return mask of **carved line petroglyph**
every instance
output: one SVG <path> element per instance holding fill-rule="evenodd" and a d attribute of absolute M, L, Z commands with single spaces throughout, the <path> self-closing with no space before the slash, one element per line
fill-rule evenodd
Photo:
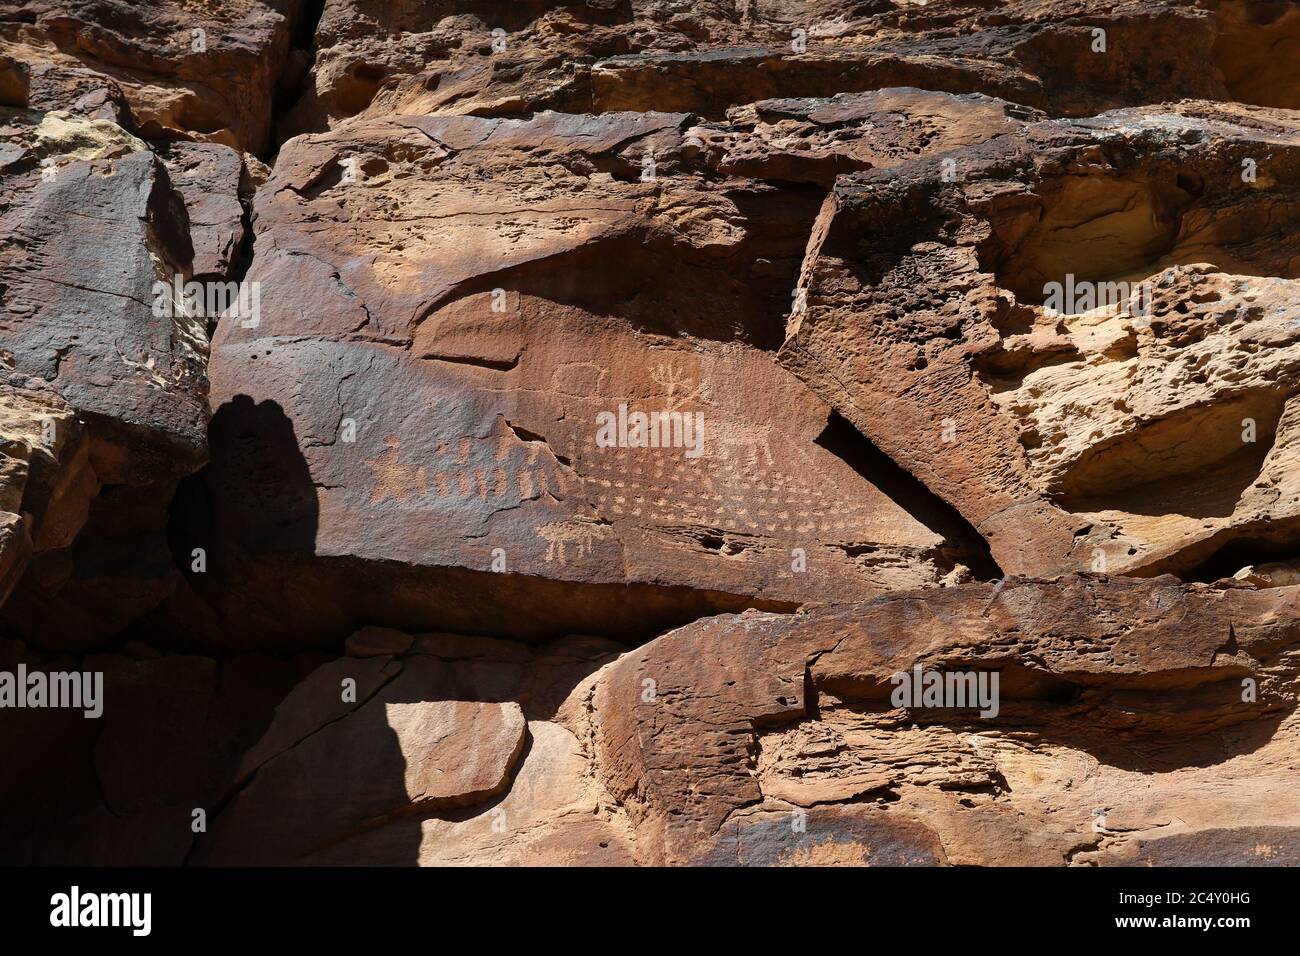
<path fill-rule="evenodd" d="M 574 556 L 578 558 L 592 553 L 595 541 L 604 535 L 603 527 L 592 520 L 579 517 L 570 522 L 553 522 L 539 526 L 536 530 L 539 537 L 547 542 L 546 562 L 557 561 L 562 566 L 568 563 L 569 557 L 567 549 L 568 545 L 574 545 L 576 549 Z"/>
<path fill-rule="evenodd" d="M 423 466 L 416 468 L 400 462 L 400 438 L 390 435 L 384 438 L 385 450 L 373 459 L 366 460 L 365 464 L 371 468 L 375 478 L 369 501 L 372 505 L 388 498 L 402 502 L 416 495 L 424 495 L 427 490 L 426 470 Z"/>
<path fill-rule="evenodd" d="M 513 468 L 508 460 L 511 438 L 498 435 L 494 457 L 495 467 L 472 467 L 471 460 L 476 439 L 464 436 L 453 443 L 440 443 L 435 454 L 440 457 L 451 456 L 454 443 L 454 467 L 432 471 L 425 465 L 415 466 L 401 460 L 401 440 L 396 434 L 384 437 L 384 450 L 374 457 L 363 461 L 375 477 L 368 503 L 378 504 L 388 499 L 398 502 L 429 496 L 440 498 L 454 496 L 483 500 L 507 498 L 514 486 L 521 500 L 567 492 L 578 479 L 569 476 L 564 469 L 542 459 L 542 443 L 529 443 L 522 465 Z M 513 448 L 520 448 L 522 443 L 513 438 Z"/>
<path fill-rule="evenodd" d="M 672 411 L 684 411 L 686 405 L 698 405 L 702 403 L 702 385 L 698 382 L 687 392 L 686 387 L 686 378 L 676 367 L 666 364 L 661 364 L 654 367 L 650 375 L 655 383 L 664 389 L 665 405 L 666 409 Z"/>

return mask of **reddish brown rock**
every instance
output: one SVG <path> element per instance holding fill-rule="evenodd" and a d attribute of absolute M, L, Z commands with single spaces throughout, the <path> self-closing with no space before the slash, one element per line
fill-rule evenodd
<path fill-rule="evenodd" d="M 1294 58 L 1266 55 L 1300 43 L 1296 18 L 1276 4 L 1210 0 L 1198 2 L 1031 0 L 994 5 L 958 0 L 934 0 L 926 4 L 840 0 L 748 3 L 659 0 L 541 0 L 535 2 L 454 4 L 436 0 L 392 6 L 361 0 L 328 0 L 315 32 L 316 57 L 302 96 L 283 123 L 284 135 L 326 129 L 353 115 L 442 114 L 520 116 L 546 109 L 568 112 L 683 111 L 719 119 L 733 106 L 779 97 L 823 97 L 900 86 L 999 96 L 1058 115 L 1084 116 L 1119 106 L 1197 96 L 1293 108 Z"/>
<path fill-rule="evenodd" d="M 15 371 L 44 380 L 91 423 L 93 465 L 103 481 L 120 485 L 186 474 L 202 462 L 206 443 L 205 366 L 207 347 L 205 331 L 180 309 L 156 316 L 154 282 L 187 273 L 193 254 L 185 211 L 173 190 L 164 165 L 137 139 L 107 121 L 85 121 L 66 114 L 8 113 L 3 131 L 9 152 L 4 171 L 7 197 L 3 215 L 4 244 L 0 264 L 6 285 L 2 329 Z"/>
<path fill-rule="evenodd" d="M 259 197 L 257 255 L 245 281 L 261 285 L 262 317 L 255 329 L 224 322 L 212 366 L 217 451 L 209 473 L 215 575 L 194 583 L 233 620 L 250 620 L 285 635 L 288 609 L 306 638 L 372 621 L 408 628 L 434 626 L 539 637 L 568 630 L 643 634 L 706 611 L 864 598 L 892 588 L 950 583 L 987 571 L 975 541 L 773 361 L 769 350 L 807 237 L 787 220 L 814 214 L 818 198 L 804 189 L 717 176 L 682 145 L 685 117 L 663 114 L 582 117 L 543 114 L 530 121 L 447 118 L 362 121 L 287 145 Z M 620 421 L 636 413 L 672 416 L 655 447 L 603 447 L 634 442 Z M 258 592 L 257 576 L 303 581 L 302 593 Z M 412 406 L 393 406 L 393 395 L 420 396 Z M 996 105 L 971 103 L 976 118 Z"/>
<path fill-rule="evenodd" d="M 303 4 L 296 0 L 235 0 L 198 7 L 181 2 L 126 3 L 121 0 L 97 0 L 87 3 L 58 0 L 24 0 L 0 22 L 0 103 L 40 110 L 70 110 L 85 115 L 134 124 L 145 137 L 197 139 L 258 153 L 269 146 L 273 92 L 289 52 L 291 31 L 303 18 Z"/>
<path fill-rule="evenodd" d="M 908 88 L 895 88 L 816 99 L 800 98 L 766 100 L 728 111 L 728 121 L 698 125 L 687 132 L 687 143 L 704 149 L 709 165 L 726 174 L 770 180 L 817 183 L 830 189 L 838 175 L 859 170 L 894 166 L 923 155 L 939 154 L 1009 133 L 1027 121 L 1043 118 L 1039 112 L 980 94 L 955 95 Z"/>
<path fill-rule="evenodd" d="M 1295 827 L 1228 827 L 1208 830 L 1194 834 L 1163 837 L 1159 836 L 1134 840 L 1112 865 L 1137 866 L 1295 866 L 1300 859 L 1299 835 Z"/>
<path fill-rule="evenodd" d="M 1294 826 L 1294 808 L 1263 795 L 1295 786 L 1285 758 L 1295 736 L 1292 651 L 1300 635 L 1296 589 L 1214 591 L 1164 578 L 1148 581 L 1081 577 L 1052 582 L 1020 581 L 887 596 L 872 602 L 787 616 L 752 613 L 714 618 L 675 631 L 625 656 L 599 673 L 594 694 L 596 757 L 601 779 L 629 814 L 641 863 L 733 861 L 751 840 L 759 860 L 777 860 L 1067 864 L 1084 850 L 1103 859 L 1125 859 L 1138 835 L 1174 813 L 1188 839 L 1213 826 L 1219 812 L 1267 826 Z M 976 708 L 896 707 L 893 675 L 918 667 L 942 673 L 994 671 L 1001 675 L 998 713 L 982 718 Z M 1194 789 L 1215 778 L 1218 759 L 1237 767 L 1213 798 Z M 1050 792 L 1051 808 L 1037 801 Z"/>
<path fill-rule="evenodd" d="M 783 810 L 741 812 L 724 828 L 713 856 L 701 862 L 714 866 L 885 866 L 940 866 L 946 864 L 942 845 L 934 832 L 914 820 L 854 806 L 820 807 L 805 813 Z"/>
<path fill-rule="evenodd" d="M 128 111 L 105 111 L 43 94 L 23 99 L 47 111 L 4 110 L 0 167 L 5 186 L 0 264 L 0 321 L 13 393 L 39 390 L 42 402 L 62 404 L 51 418 L 28 421 L 40 445 L 10 455 L 16 462 L 28 456 L 31 474 L 12 511 L 25 515 L 35 561 L 3 559 L 9 586 L 26 569 L 26 584 L 2 612 L 5 633 L 48 647 L 85 648 L 111 639 L 183 586 L 166 538 L 167 508 L 178 479 L 200 467 L 207 455 L 207 326 L 217 320 L 170 291 L 194 279 L 213 284 L 231 278 L 246 250 L 243 201 L 252 195 L 254 161 L 216 144 L 171 142 L 156 154 L 129 130 L 140 132 Z M 5 555 L 19 555 L 29 548 L 18 525 L 6 522 Z M 28 39 L 53 22 L 30 10 L 33 28 L 14 27 Z"/>
<path fill-rule="evenodd" d="M 174 142 L 160 147 L 160 154 L 166 164 L 173 187 L 181 195 L 186 207 L 193 253 L 191 275 L 199 280 L 223 281 L 240 269 L 245 252 L 244 245 L 249 239 L 246 204 L 250 205 L 257 183 L 265 176 L 265 167 L 251 157 L 244 157 L 229 147 L 218 144 Z"/>
<path fill-rule="evenodd" d="M 987 538 L 1002 569 L 1017 573 L 1056 573 L 1071 568 L 1130 573 L 1191 572 L 1232 540 L 1257 539 L 1285 548 L 1295 544 L 1291 394 L 1296 390 L 1294 224 L 1300 155 L 1291 112 L 1188 104 L 1115 113 L 1080 123 L 1045 123 L 945 157 L 842 177 L 821 213 L 801 280 L 808 307 L 792 314 L 782 359 L 878 446 L 958 510 Z M 1050 283 L 1099 291 L 1065 309 L 1050 298 Z"/>
<path fill-rule="evenodd" d="M 3 610 L 6 633 L 48 647 L 87 647 L 110 638 L 162 600 L 180 583 L 165 540 L 166 508 L 177 480 L 200 466 L 207 456 L 207 321 L 167 297 L 161 309 L 157 285 L 189 280 L 193 252 L 187 214 L 162 162 L 142 142 L 111 121 L 84 119 L 65 112 L 4 112 L 4 160 L 0 167 L 5 186 L 0 247 L 0 331 L 9 356 L 9 383 L 14 389 L 36 390 L 65 408 L 37 429 L 47 449 L 35 454 L 31 501 L 23 507 L 35 513 L 56 507 L 33 542 L 36 555 L 26 587 Z M 102 484 L 107 490 L 87 506 Z"/>
<path fill-rule="evenodd" d="M 401 672 L 401 667 L 389 655 L 360 661 L 344 658 L 322 665 L 288 693 L 276 707 L 275 715 L 267 732 L 242 758 L 233 782 L 236 786 L 243 785 L 268 761 L 288 751 L 329 724 L 340 719 L 368 702 L 376 693 Z"/>
<path fill-rule="evenodd" d="M 7 597 L 26 570 L 31 554 L 68 546 L 86 521 L 90 500 L 100 487 L 89 465 L 89 443 L 84 430 L 67 404 L 44 381 L 29 379 L 8 369 L 12 382 L 0 386 L 0 516 L 0 604 Z M 0 365 L 11 365 L 11 357 L 2 356 Z"/>
<path fill-rule="evenodd" d="M 1295 863 L 1299 510 L 1300 14 L 1292 4 L 1235 0 L 311 0 L 20 1 L 0 10 L 0 667 L 104 673 L 103 717 L 58 708 L 0 709 L 0 862 L 46 864 L 935 866 L 1286 865 Z M 255 303 L 250 314 L 173 301 L 154 284 L 197 280 Z M 1058 302 L 1055 283 L 1150 288 L 1148 301 Z M 958 698 L 898 700 L 898 681 L 930 674 Z"/>
<path fill-rule="evenodd" d="M 310 666 L 310 662 L 283 662 L 261 655 L 233 656 L 223 661 L 192 655 L 161 655 L 141 645 L 83 658 L 46 654 L 17 642 L 0 641 L 0 670 L 13 675 L 19 664 L 43 673 L 101 673 L 100 716 L 88 720 L 78 709 L 5 709 L 0 712 L 0 745 L 8 770 L 0 784 L 0 810 L 7 821 L 23 820 L 23 826 L 0 826 L 0 858 L 6 865 L 182 865 L 192 848 L 196 809 L 212 817 L 224 790 L 230 787 L 239 758 L 266 729 L 274 706 Z M 51 770 L 51 756 L 58 756 L 57 769 Z"/>
<path fill-rule="evenodd" d="M 237 793 L 224 808 L 195 858 L 200 863 L 431 864 L 506 862 L 543 864 L 631 862 L 621 829 L 594 779 L 585 706 L 565 702 L 586 692 L 573 689 L 611 655 L 609 643 L 572 638 L 535 650 L 518 643 L 446 634 L 415 635 L 411 651 L 400 658 L 346 659 L 322 666 L 285 698 L 264 738 L 244 762 Z M 355 679 L 355 695 L 343 700 L 347 676 Z"/>
<path fill-rule="evenodd" d="M 327 0 L 315 32 L 315 64 L 301 97 L 283 123 L 285 134 L 322 130 L 367 109 L 376 98 L 387 106 L 375 108 L 378 115 L 444 112 L 424 105 L 450 105 L 446 112 L 482 115 L 513 115 L 549 108 L 582 112 L 590 102 L 581 95 L 593 55 L 626 51 L 632 11 L 627 0 L 516 0 L 470 4 L 431 0 L 395 5 L 362 0 Z M 418 75 L 418 86 L 406 87 L 403 82 Z"/>

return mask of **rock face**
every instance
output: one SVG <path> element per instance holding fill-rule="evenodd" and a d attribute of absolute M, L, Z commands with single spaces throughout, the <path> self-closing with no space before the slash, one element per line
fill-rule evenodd
<path fill-rule="evenodd" d="M 794 616 L 755 614 L 715 618 L 677 630 L 608 666 L 595 693 L 597 764 L 634 822 L 639 858 L 651 863 L 795 862 L 862 854 L 868 863 L 878 840 L 888 861 L 1029 865 L 1105 862 L 1145 852 L 1136 840 L 1147 829 L 1162 828 L 1161 846 L 1188 846 L 1181 862 L 1195 862 L 1193 847 L 1225 818 L 1279 827 L 1280 845 L 1294 852 L 1296 816 L 1290 801 L 1265 797 L 1273 786 L 1287 787 L 1290 771 L 1264 769 L 1295 747 L 1294 699 L 1297 592 L 1293 589 L 1219 592 L 1184 586 L 1168 576 L 1150 581 L 1074 577 L 891 595 L 864 605 L 830 607 Z M 918 667 L 935 672 L 999 672 L 1000 708 L 987 720 L 972 708 L 891 708 L 892 675 Z M 1198 785 L 1216 789 L 1213 807 L 1193 795 Z M 1243 681 L 1258 687 L 1255 701 L 1242 702 Z"/>
<path fill-rule="evenodd" d="M 48 646 L 83 647 L 114 635 L 159 600 L 174 578 L 165 543 L 166 507 L 178 480 L 204 464 L 207 450 L 207 334 L 203 321 L 156 290 L 189 275 L 193 253 L 186 211 L 162 161 L 144 143 L 110 120 L 85 118 L 60 110 L 43 113 L 5 110 L 2 118 L 4 207 L 0 214 L 0 325 L 3 329 L 8 393 L 28 406 L 4 432 L 17 460 L 27 460 L 28 481 L 15 483 L 14 513 L 32 515 L 24 522 L 32 539 L 28 584 L 0 610 L 16 637 L 39 638 Z M 147 527 L 156 529 L 157 568 L 105 569 L 115 557 L 141 553 Z M 103 532 L 76 537 L 83 523 Z"/>
<path fill-rule="evenodd" d="M 266 735 L 242 763 L 235 792 L 213 833 L 197 842 L 195 861 L 210 864 L 346 864 L 360 859 L 387 864 L 624 864 L 632 861 L 625 824 L 600 787 L 589 759 L 590 717 L 580 698 L 567 692 L 622 649 L 609 641 L 570 638 L 535 649 L 515 642 L 434 633 L 404 637 L 404 653 L 334 661 L 317 669 L 283 701 Z M 355 703 L 340 702 L 343 681 L 355 680 Z"/>
<path fill-rule="evenodd" d="M 3 531 L 0 535 L 0 595 L 8 598 L 34 553 L 70 545 L 85 522 L 90 499 L 98 490 L 98 480 L 89 465 L 89 443 L 71 408 L 51 389 L 38 380 L 33 385 L 0 385 L 0 419 L 3 423 L 4 446 L 0 488 L 3 493 Z"/>
<path fill-rule="evenodd" d="M 0 5 L 0 753 L 0 863 L 165 865 L 1294 865 L 1300 857 L 1300 770 L 1300 9 L 1242 0 L 930 0 L 303 0 L 69 4 L 28 0 Z"/>
<path fill-rule="evenodd" d="M 305 17 L 302 0 L 239 0 L 210 4 L 193 4 L 175 0 L 137 4 L 119 0 L 8 0 L 0 26 L 0 95 L 5 105 L 45 111 L 57 108 L 124 122 L 151 138 L 201 140 L 259 153 L 270 145 L 271 106 L 277 79 L 290 50 L 291 33 Z"/>
<path fill-rule="evenodd" d="M 881 448 L 962 513 L 986 537 L 1003 570 L 1048 575 L 1075 568 L 1127 573 L 1190 572 L 1235 539 L 1294 540 L 1295 496 L 1290 460 L 1294 440 L 1298 292 L 1295 228 L 1300 152 L 1289 112 L 1196 104 L 1121 111 L 1083 122 L 1049 122 L 932 160 L 843 176 L 826 200 L 801 278 L 808 306 L 791 317 L 782 359 Z"/>
<path fill-rule="evenodd" d="M 298 109 L 296 132 L 358 114 L 435 113 L 518 115 L 541 109 L 581 112 L 670 110 L 720 117 L 729 106 L 775 97 L 816 97 L 902 86 L 997 95 L 1059 115 L 1082 116 L 1133 103 L 1207 97 L 1295 109 L 1298 76 L 1293 54 L 1300 43 L 1300 15 L 1281 4 L 1205 0 L 1201 2 L 1025 0 L 1010 3 L 952 2 L 917 3 L 867 0 L 613 0 L 453 3 L 436 0 L 398 6 L 357 0 L 328 0 L 318 27 L 315 80 Z"/>
<path fill-rule="evenodd" d="M 291 633 L 290 615 L 315 634 L 372 620 L 403 626 L 442 626 L 511 634 L 606 630 L 632 588 L 648 619 L 627 625 L 642 634 L 714 609 L 787 608 L 814 598 L 862 599 L 892 588 L 961 581 L 980 560 L 980 545 L 949 512 L 907 483 L 773 359 L 772 349 L 807 236 L 789 221 L 810 223 L 818 201 L 803 187 L 778 188 L 750 179 L 719 180 L 699 150 L 686 147 L 688 117 L 674 114 L 546 115 L 527 121 L 468 118 L 363 120 L 324 136 L 304 136 L 286 145 L 256 205 L 258 253 L 245 281 L 261 283 L 262 316 L 254 329 L 227 323 L 218 330 L 212 363 L 214 427 L 233 441 L 208 474 L 213 552 L 266 568 L 264 597 L 249 570 L 241 587 L 217 577 L 211 595 L 237 622 L 267 602 L 278 635 Z M 376 582 L 373 606 L 332 609 L 316 588 L 284 603 L 284 578 L 373 574 L 379 562 L 401 562 L 401 575 Z M 980 101 L 973 124 L 1008 121 L 995 103 Z M 383 229 L 360 228 L 400 206 L 404 213 Z M 410 394 L 413 405 L 395 411 L 386 396 Z M 639 448 L 635 415 L 656 416 L 648 423 Z M 289 290 L 313 290 L 309 304 Z M 657 295 L 641 291 L 667 278 Z"/>

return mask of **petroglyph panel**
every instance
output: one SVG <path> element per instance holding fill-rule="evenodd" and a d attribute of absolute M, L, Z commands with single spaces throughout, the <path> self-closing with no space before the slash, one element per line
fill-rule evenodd
<path fill-rule="evenodd" d="M 287 360 L 305 370 L 293 389 L 330 389 L 329 403 L 283 399 L 305 448 L 320 512 L 317 549 L 326 554 L 398 557 L 411 563 L 488 569 L 493 548 L 505 548 L 510 571 L 591 580 L 668 579 L 724 590 L 760 579 L 764 594 L 805 601 L 829 593 L 872 594 L 902 577 L 913 586 L 937 583 L 955 570 L 943 551 L 948 542 L 816 441 L 828 422 L 829 409 L 768 355 L 726 343 L 700 343 L 692 348 L 524 295 L 515 314 L 492 314 L 488 295 L 481 298 L 486 315 L 474 315 L 462 304 L 452 310 L 461 326 L 471 317 L 478 351 L 503 355 L 545 316 L 546 324 L 508 369 L 440 359 L 411 359 L 401 350 L 376 344 L 278 342 L 270 346 L 279 366 L 263 383 L 275 395 L 294 378 L 281 372 Z M 599 447 L 597 436 L 601 413 L 617 417 L 621 405 L 627 413 L 675 414 L 703 422 L 702 443 L 691 447 Z M 555 340 L 584 342 L 582 360 L 549 345 Z M 356 440 L 345 443 L 336 435 L 341 418 L 356 422 Z M 807 554 L 807 570 L 793 570 L 795 548 Z M 250 377 L 272 368 L 249 358 Z M 447 341 L 455 345 L 457 327 L 447 325 Z M 408 396 L 400 406 L 387 397 Z"/>

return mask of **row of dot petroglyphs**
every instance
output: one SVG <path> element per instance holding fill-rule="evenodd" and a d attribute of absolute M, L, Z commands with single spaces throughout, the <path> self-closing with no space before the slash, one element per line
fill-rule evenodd
<path fill-rule="evenodd" d="M 492 433 L 485 437 L 465 436 L 439 443 L 425 462 L 404 453 L 399 435 L 385 435 L 382 450 L 363 461 L 374 477 L 368 500 L 371 505 L 475 498 L 508 506 L 537 499 L 553 505 L 573 494 L 589 504 L 591 516 L 579 515 L 568 521 L 546 521 L 536 532 L 546 544 L 546 560 L 560 562 L 590 554 L 595 540 L 605 533 L 593 520 L 629 520 L 652 526 L 692 525 L 727 531 L 779 535 L 859 533 L 874 517 L 868 506 L 831 501 L 826 477 L 811 459 L 812 449 L 799 449 L 784 440 L 777 423 L 744 421 L 732 411 L 721 413 L 707 404 L 707 390 L 671 364 L 653 365 L 649 375 L 659 390 L 648 399 L 666 410 L 689 411 L 703 406 L 706 434 L 704 457 L 690 460 L 677 448 L 596 448 L 588 433 L 554 436 L 570 447 L 572 466 L 559 461 L 546 441 L 522 441 L 500 416 Z M 551 379 L 563 378 L 568 396 L 589 398 L 600 393 L 609 373 L 594 362 L 578 362 L 555 368 Z M 778 456 L 793 467 L 777 467 Z"/>

